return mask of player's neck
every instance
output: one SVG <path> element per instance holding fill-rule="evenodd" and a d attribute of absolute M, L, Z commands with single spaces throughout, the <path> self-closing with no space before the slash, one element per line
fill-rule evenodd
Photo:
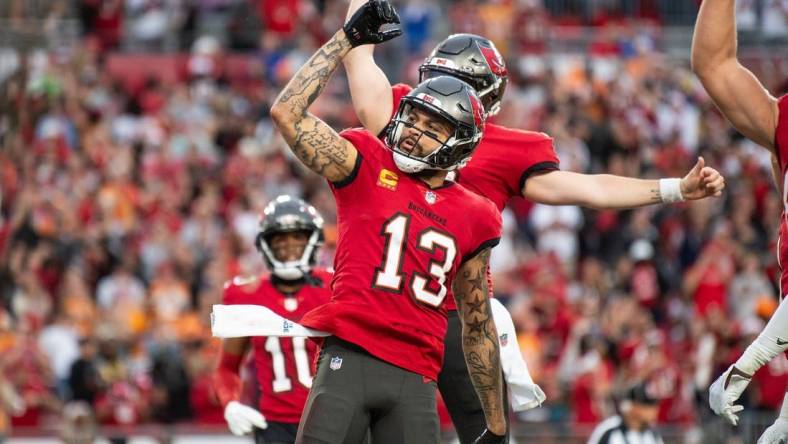
<path fill-rule="evenodd" d="M 291 295 L 297 293 L 303 285 L 301 282 L 297 283 L 289 284 L 280 282 L 274 284 L 275 288 L 281 293 L 287 295 Z"/>
<path fill-rule="evenodd" d="M 291 295 L 297 293 L 306 282 L 305 278 L 294 280 L 286 280 L 279 277 L 275 275 L 271 275 L 271 282 L 276 289 L 281 293 L 287 295 Z"/>
<path fill-rule="evenodd" d="M 431 188 L 435 188 L 439 187 L 443 185 L 448 172 L 443 170 L 423 170 L 413 175 L 424 182 Z"/>

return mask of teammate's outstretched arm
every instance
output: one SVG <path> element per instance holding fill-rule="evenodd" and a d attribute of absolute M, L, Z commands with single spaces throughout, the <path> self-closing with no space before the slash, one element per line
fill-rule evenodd
<path fill-rule="evenodd" d="M 724 178 L 717 170 L 706 166 L 703 158 L 699 157 L 695 165 L 684 178 L 648 180 L 604 174 L 590 175 L 557 170 L 529 177 L 523 186 L 522 193 L 525 198 L 545 204 L 558 205 L 578 205 L 591 208 L 601 209 L 605 208 L 614 209 L 631 208 L 653 204 L 674 202 L 685 200 L 695 200 L 720 195 L 725 185 Z"/>
<path fill-rule="evenodd" d="M 215 391 L 224 410 L 224 416 L 230 430 L 234 435 L 241 436 L 253 431 L 254 427 L 262 429 L 268 428 L 264 415 L 254 408 L 240 403 L 241 389 L 241 382 L 239 374 L 240 366 L 249 346 L 249 338 L 233 338 L 223 340 L 222 349 L 219 364 L 212 378 Z"/>
<path fill-rule="evenodd" d="M 490 304 L 486 271 L 489 264 L 490 249 L 487 248 L 462 264 L 458 271 L 453 284 L 454 295 L 457 303 L 462 329 L 463 350 L 471 380 L 481 403 L 487 423 L 486 439 L 506 436 L 506 418 L 504 417 L 502 375 L 498 335 L 495 325 Z M 497 442 L 495 441 L 480 441 L 476 442 Z"/>
<path fill-rule="evenodd" d="M 348 78 L 352 101 L 356 113 L 362 125 L 373 134 L 379 134 L 388 124 L 393 113 L 393 100 L 390 82 L 385 74 L 375 62 L 374 57 L 374 45 L 363 45 L 349 51 L 343 59 Z M 367 5 L 377 7 L 384 2 L 380 0 L 351 0 L 348 10 L 347 17 L 348 22 L 358 9 Z"/>
<path fill-rule="evenodd" d="M 704 0 L 701 5 L 694 31 L 691 56 L 692 67 L 708 93 L 725 116 L 741 133 L 755 142 L 774 151 L 774 135 L 778 120 L 778 101 L 769 93 L 752 73 L 738 62 L 735 17 L 735 0 Z"/>
<path fill-rule="evenodd" d="M 351 143 L 342 138 L 329 126 L 313 115 L 307 112 L 308 108 L 323 91 L 330 78 L 350 49 L 356 46 L 383 42 L 401 34 L 401 30 L 379 31 L 381 25 L 399 23 L 399 19 L 387 2 L 380 2 L 374 7 L 361 7 L 346 24 L 343 30 L 339 31 L 315 53 L 290 81 L 276 100 L 271 109 L 271 117 L 296 156 L 310 169 L 333 182 L 339 182 L 349 177 L 354 168 L 358 153 Z"/>

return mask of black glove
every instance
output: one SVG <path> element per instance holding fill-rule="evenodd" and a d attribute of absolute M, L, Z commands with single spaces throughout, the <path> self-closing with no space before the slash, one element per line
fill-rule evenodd
<path fill-rule="evenodd" d="M 388 24 L 399 24 L 400 20 L 396 11 L 390 3 L 386 0 L 370 0 L 358 9 L 343 27 L 343 29 L 353 48 L 365 44 L 378 44 L 394 38 L 402 34 L 402 30 L 398 28 L 380 32 L 380 26 Z"/>
<path fill-rule="evenodd" d="M 472 444 L 506 444 L 508 440 L 506 436 L 497 435 L 493 433 L 490 430 L 486 429 Z"/>

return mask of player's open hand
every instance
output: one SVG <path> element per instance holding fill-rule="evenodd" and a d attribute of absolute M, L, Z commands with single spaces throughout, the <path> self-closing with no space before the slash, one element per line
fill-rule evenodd
<path fill-rule="evenodd" d="M 719 376 L 709 388 L 709 404 L 714 413 L 722 417 L 733 426 L 737 425 L 738 421 L 738 413 L 743 410 L 743 406 L 734 404 L 739 398 L 746 388 L 751 380 L 751 376 L 744 373 L 732 365 L 724 373 Z"/>
<path fill-rule="evenodd" d="M 774 424 L 767 428 L 758 440 L 756 444 L 788 444 L 788 418 L 778 417 Z"/>
<path fill-rule="evenodd" d="M 698 157 L 698 161 L 686 176 L 680 181 L 681 193 L 685 200 L 693 200 L 702 199 L 708 197 L 716 197 L 720 196 L 725 186 L 725 182 L 723 177 L 716 169 L 705 166 L 705 161 L 703 157 Z"/>
<path fill-rule="evenodd" d="M 343 29 L 352 47 L 368 44 L 376 44 L 384 42 L 394 38 L 402 34 L 402 30 L 398 28 L 382 31 L 380 30 L 381 26 L 387 25 L 400 24 L 400 19 L 394 7 L 386 0 L 371 0 L 359 8 L 347 22 L 344 26 Z"/>

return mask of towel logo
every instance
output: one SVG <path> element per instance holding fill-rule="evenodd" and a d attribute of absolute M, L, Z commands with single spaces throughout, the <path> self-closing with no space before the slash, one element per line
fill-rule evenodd
<path fill-rule="evenodd" d="M 340 357 L 332 357 L 330 363 L 330 369 L 333 371 L 340 369 L 342 365 L 343 359 Z"/>

